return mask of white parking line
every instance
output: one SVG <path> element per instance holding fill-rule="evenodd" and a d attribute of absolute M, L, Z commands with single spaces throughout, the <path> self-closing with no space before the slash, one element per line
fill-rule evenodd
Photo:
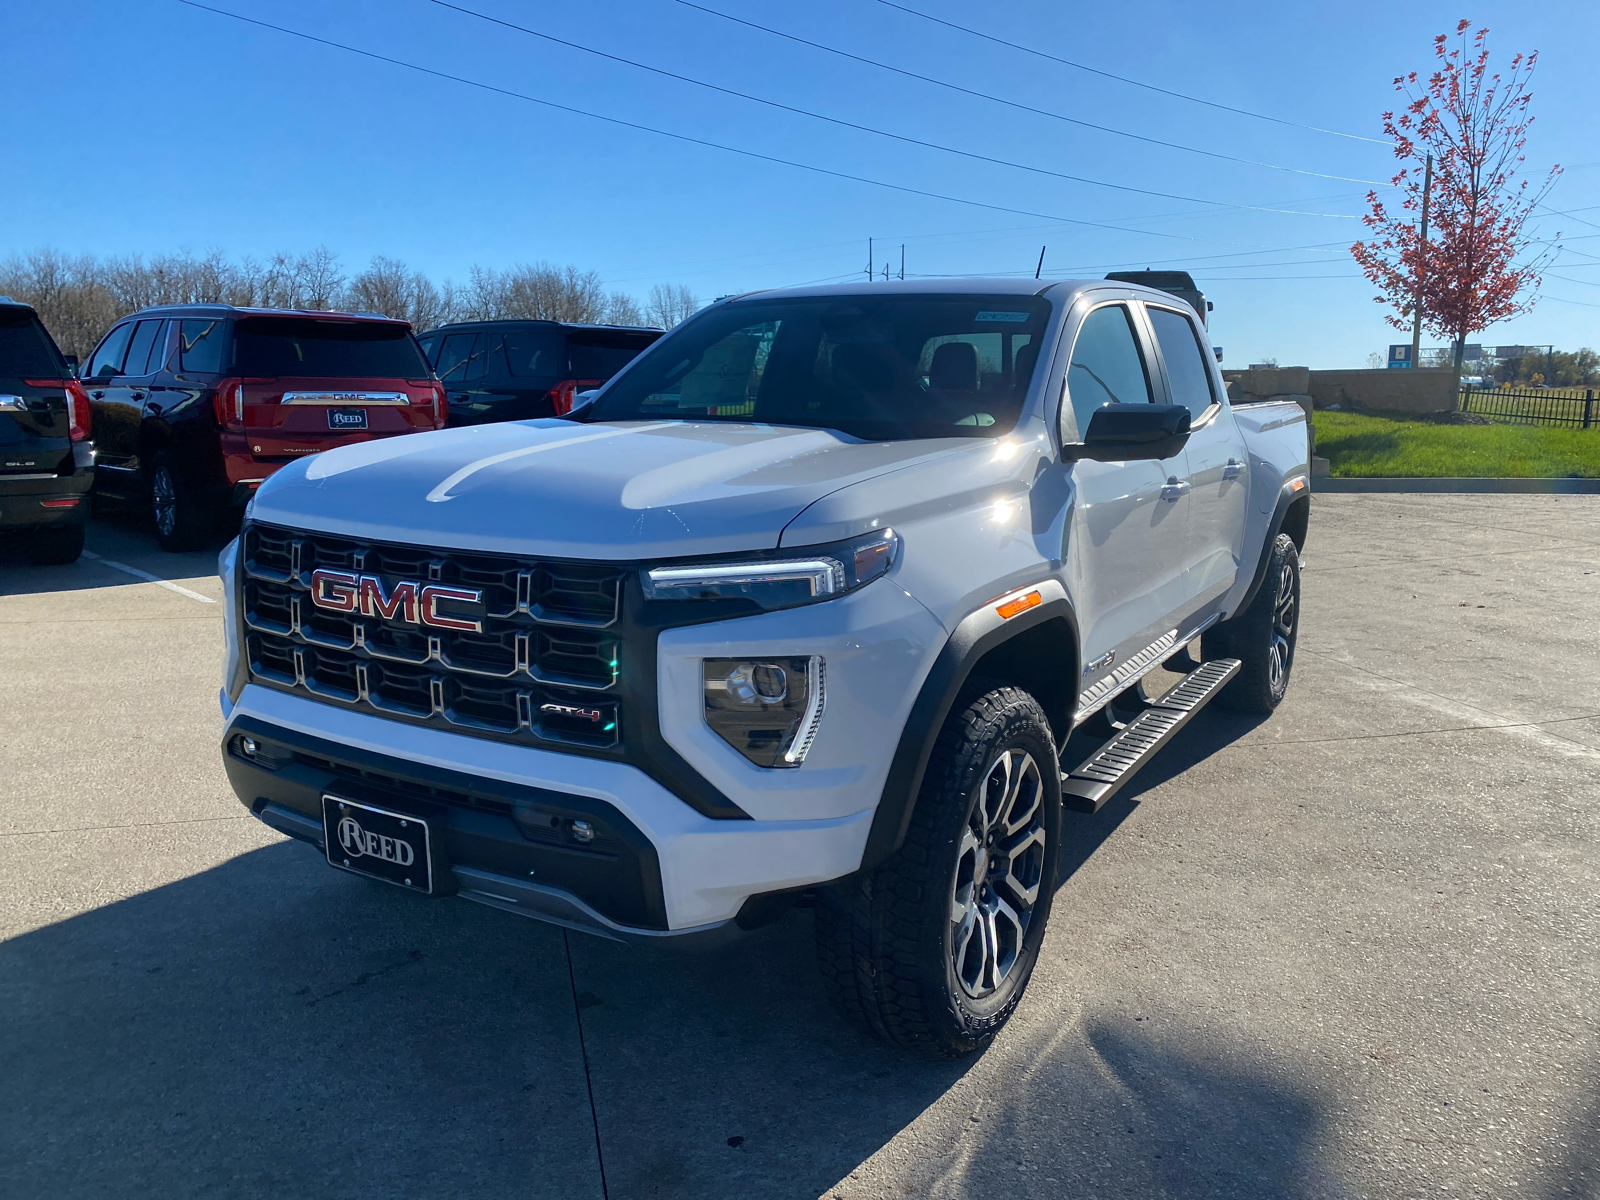
<path fill-rule="evenodd" d="M 142 580 L 153 583 L 196 601 L 204 603 L 215 603 L 214 599 L 142 570 L 117 561 L 106 559 L 90 550 L 83 550 L 83 557 Z"/>

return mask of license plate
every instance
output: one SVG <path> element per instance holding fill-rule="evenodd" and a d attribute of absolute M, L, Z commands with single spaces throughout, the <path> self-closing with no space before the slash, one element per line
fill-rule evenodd
<path fill-rule="evenodd" d="M 415 817 L 392 812 L 326 794 L 323 798 L 325 836 L 328 861 L 335 866 L 428 894 L 433 890 L 429 830 L 426 822 Z"/>
<path fill-rule="evenodd" d="M 329 428 L 339 430 L 362 429 L 368 428 L 367 411 L 361 408 L 329 408 L 327 412 Z"/>

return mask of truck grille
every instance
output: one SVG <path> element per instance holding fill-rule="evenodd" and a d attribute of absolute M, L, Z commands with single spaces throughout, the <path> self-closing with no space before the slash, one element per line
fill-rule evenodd
<path fill-rule="evenodd" d="M 620 626 L 624 570 L 613 565 L 532 560 L 375 543 L 251 524 L 243 535 L 242 615 L 251 681 L 363 711 L 496 739 L 603 750 L 620 746 L 624 713 L 616 684 L 627 657 Z M 337 612 L 312 604 L 312 573 L 320 569 L 378 578 L 390 595 L 405 582 L 481 591 L 481 631 L 455 630 L 407 622 L 403 607 L 390 619 L 375 611 Z"/>

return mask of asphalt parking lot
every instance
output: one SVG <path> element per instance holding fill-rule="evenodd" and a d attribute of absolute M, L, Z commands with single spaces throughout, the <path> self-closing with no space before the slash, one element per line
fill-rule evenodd
<path fill-rule="evenodd" d="M 1299 656 L 1288 702 L 1265 724 L 1208 710 L 1099 817 L 1080 818 L 1038 972 L 1016 1019 L 986 1055 L 951 1065 L 908 1059 L 837 1023 L 814 976 L 809 912 L 801 910 L 724 953 L 696 956 L 610 944 L 460 901 L 425 901 L 338 872 L 245 815 L 225 783 L 217 752 L 220 618 L 213 554 L 163 556 L 138 522 L 96 519 L 88 557 L 69 568 L 35 568 L 0 550 L 0 669 L 7 736 L 0 738 L 0 1194 L 10 1197 L 126 1196 L 1109 1197 L 1600 1196 L 1600 636 L 1600 496 L 1320 496 L 1312 517 Z"/>

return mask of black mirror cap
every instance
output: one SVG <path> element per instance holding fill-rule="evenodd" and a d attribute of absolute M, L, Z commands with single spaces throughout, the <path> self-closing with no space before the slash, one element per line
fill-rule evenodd
<path fill-rule="evenodd" d="M 1086 459 L 1103 461 L 1165 460 L 1183 451 L 1190 435 L 1191 417 L 1186 405 L 1130 404 L 1108 404 L 1094 411 L 1084 442 L 1063 446 L 1063 459 L 1067 461 Z"/>

